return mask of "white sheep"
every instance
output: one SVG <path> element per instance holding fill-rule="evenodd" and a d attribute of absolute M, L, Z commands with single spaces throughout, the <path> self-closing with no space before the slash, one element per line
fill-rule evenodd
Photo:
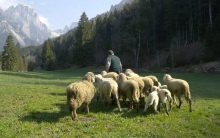
<path fill-rule="evenodd" d="M 159 111 L 160 111 L 160 104 L 164 104 L 163 105 L 166 111 L 167 115 L 169 115 L 167 107 L 167 100 L 169 102 L 170 108 L 171 110 L 171 105 L 172 101 L 171 92 L 168 90 L 166 85 L 162 85 L 164 86 L 157 87 L 157 90 L 159 98 L 159 103 L 160 103 L 158 107 Z"/>
<path fill-rule="evenodd" d="M 113 96 L 115 98 L 119 111 L 121 111 L 120 102 L 119 103 L 118 89 L 118 85 L 116 81 L 111 78 L 104 78 L 99 74 L 100 75 L 95 75 L 95 81 L 97 84 L 98 90 L 101 96 L 101 97 L 104 101 L 105 102 L 109 104 L 111 101 L 111 97 Z"/>
<path fill-rule="evenodd" d="M 154 112 L 156 114 L 160 113 L 157 111 L 158 104 L 159 102 L 159 98 L 157 90 L 156 90 L 152 92 L 148 95 L 146 102 L 144 110 L 144 113 L 146 113 L 148 108 L 151 106 L 153 106 Z"/>
<path fill-rule="evenodd" d="M 172 78 L 171 75 L 167 74 L 165 74 L 163 78 L 164 82 L 167 86 L 171 93 L 173 99 L 176 105 L 177 105 L 175 98 L 175 95 L 179 100 L 179 105 L 176 107 L 180 108 L 182 103 L 181 97 L 183 94 L 186 100 L 189 104 L 189 111 L 192 112 L 192 104 L 190 90 L 188 82 L 186 81 L 185 80 Z"/>

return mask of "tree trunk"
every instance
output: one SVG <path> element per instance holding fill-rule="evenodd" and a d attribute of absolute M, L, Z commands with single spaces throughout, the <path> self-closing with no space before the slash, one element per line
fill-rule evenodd
<path fill-rule="evenodd" d="M 140 49 L 141 43 L 140 45 L 141 41 L 140 43 L 141 39 L 140 32 L 139 32 L 138 45 L 136 57 L 136 69 L 137 69 L 140 67 L 138 66 L 139 60 Z"/>
<path fill-rule="evenodd" d="M 212 28 L 212 23 L 213 25 L 212 20 L 212 7 L 211 0 L 209 0 L 209 20 L 211 30 Z"/>

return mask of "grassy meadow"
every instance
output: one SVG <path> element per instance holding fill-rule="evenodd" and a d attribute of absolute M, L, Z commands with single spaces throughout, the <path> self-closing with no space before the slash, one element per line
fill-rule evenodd
<path fill-rule="evenodd" d="M 171 138 L 176 137 L 201 137 L 220 138 L 220 74 L 194 74 L 190 73 L 184 74 L 171 74 L 175 77 L 184 79 L 188 81 L 191 87 L 192 98 L 193 102 L 193 113 L 188 112 L 188 105 L 184 100 L 182 109 L 178 109 L 174 106 L 169 116 L 166 115 L 163 107 L 159 115 L 150 114 L 144 117 L 142 109 L 137 114 L 135 110 L 129 110 L 122 105 L 123 109 L 123 112 L 118 112 L 116 106 L 110 107 L 105 107 L 102 103 L 98 103 L 94 100 L 90 107 L 90 114 L 85 114 L 82 110 L 78 110 L 78 120 L 73 122 L 71 119 L 70 114 L 66 105 L 66 99 L 65 88 L 69 83 L 80 80 L 80 78 L 89 70 L 84 68 L 85 69 L 72 69 L 61 71 L 45 72 L 47 71 L 37 72 L 18 73 L 16 72 L 6 72 L 0 71 L 0 138 L 11 137 L 115 137 L 167 137 Z M 163 75 L 162 73 L 154 74 L 161 80 Z"/>

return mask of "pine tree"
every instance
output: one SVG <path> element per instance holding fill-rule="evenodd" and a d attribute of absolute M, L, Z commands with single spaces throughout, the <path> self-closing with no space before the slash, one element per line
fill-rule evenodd
<path fill-rule="evenodd" d="M 19 70 L 20 56 L 18 50 L 15 46 L 15 44 L 14 44 L 12 35 L 9 35 L 6 40 L 6 41 L 3 53 L 2 54 L 2 70 L 13 71 L 17 71 Z"/>
<path fill-rule="evenodd" d="M 55 69 L 55 65 L 56 57 L 54 51 L 53 44 L 51 40 L 47 40 L 44 44 L 42 52 L 42 67 L 47 70 L 51 70 Z"/>

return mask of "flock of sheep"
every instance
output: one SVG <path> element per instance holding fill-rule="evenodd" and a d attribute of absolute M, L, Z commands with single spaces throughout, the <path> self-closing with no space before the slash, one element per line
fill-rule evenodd
<path fill-rule="evenodd" d="M 89 113 L 89 105 L 95 96 L 98 102 L 101 99 L 103 103 L 108 104 L 112 103 L 116 103 L 119 111 L 121 111 L 121 107 L 120 100 L 121 98 L 123 103 L 127 103 L 127 100 L 129 100 L 129 106 L 132 110 L 135 106 L 138 112 L 139 106 L 144 105 L 144 114 L 148 110 L 150 106 L 153 106 L 154 113 L 159 113 L 161 104 L 165 107 L 167 115 L 169 115 L 167 105 L 168 102 L 169 104 L 170 111 L 172 106 L 171 107 L 172 101 L 180 109 L 182 102 L 181 97 L 184 96 L 186 100 L 189 104 L 189 111 L 192 112 L 192 107 L 190 91 L 189 84 L 185 80 L 173 78 L 168 74 L 164 74 L 163 80 L 165 85 L 161 85 L 156 76 L 151 75 L 149 76 L 140 76 L 130 69 L 126 69 L 125 73 L 118 74 L 113 72 L 109 72 L 103 71 L 99 74 L 95 75 L 94 73 L 90 72 L 85 74 L 81 81 L 75 82 L 68 85 L 66 89 L 67 95 L 67 103 L 71 112 L 71 116 L 73 120 L 77 118 L 76 110 L 82 105 L 86 106 L 87 113 Z M 176 99 L 177 97 L 179 101 L 179 105 L 177 105 Z"/>

